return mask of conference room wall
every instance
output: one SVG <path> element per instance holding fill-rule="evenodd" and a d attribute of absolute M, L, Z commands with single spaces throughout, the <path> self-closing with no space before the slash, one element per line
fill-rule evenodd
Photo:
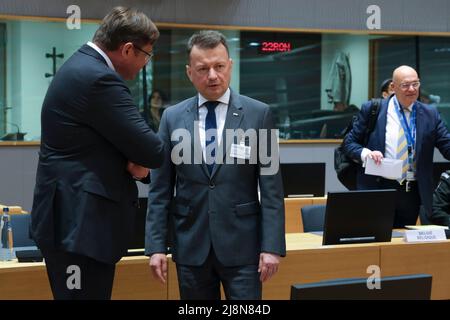
<path fill-rule="evenodd" d="M 376 5 L 380 11 L 380 28 L 384 31 L 433 32 L 450 32 L 450 26 L 447 21 L 450 14 L 450 6 L 447 0 L 427 0 L 425 7 L 422 0 L 342 0 L 338 1 L 332 0 L 229 0 L 225 1 L 193 0 L 188 1 L 182 0 L 151 1 L 145 0 L 104 0 L 100 2 L 88 0 L 79 0 L 75 2 L 71 0 L 1 0 L 0 5 L 0 14 L 51 17 L 68 17 L 67 8 L 74 3 L 80 7 L 82 18 L 98 19 L 103 17 L 113 6 L 120 5 L 137 7 L 145 12 L 154 20 L 159 23 L 201 24 L 208 25 L 242 26 L 272 28 L 291 28 L 341 30 L 359 30 L 368 31 L 367 19 L 373 14 L 371 5 Z"/>

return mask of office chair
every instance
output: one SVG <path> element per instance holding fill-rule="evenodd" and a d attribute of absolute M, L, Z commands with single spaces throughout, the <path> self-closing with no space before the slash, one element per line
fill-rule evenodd
<path fill-rule="evenodd" d="M 326 205 L 309 205 L 301 208 L 301 214 L 303 225 L 304 232 L 323 231 L 324 226 L 325 214 Z"/>
<path fill-rule="evenodd" d="M 35 242 L 29 236 L 29 228 L 31 221 L 31 215 L 28 213 L 24 214 L 11 214 L 11 224 L 13 232 L 13 246 L 15 247 L 36 246 Z"/>

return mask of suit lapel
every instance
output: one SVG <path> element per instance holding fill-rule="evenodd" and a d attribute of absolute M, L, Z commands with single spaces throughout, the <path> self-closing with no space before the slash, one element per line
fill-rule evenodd
<path fill-rule="evenodd" d="M 198 117 L 198 96 L 191 100 L 191 104 L 187 106 L 186 110 L 186 114 L 184 118 L 185 124 L 186 129 L 189 131 L 191 139 L 191 154 L 193 155 L 191 159 L 194 161 L 193 165 L 199 164 L 202 168 L 207 177 L 209 177 L 209 173 L 205 163 L 203 159 L 203 155 L 202 150 L 198 128 L 197 124 L 199 120 Z"/>
<path fill-rule="evenodd" d="M 417 159 L 419 154 L 420 155 L 423 137 L 424 124 L 422 123 L 423 115 L 423 109 L 421 105 L 419 103 L 415 102 L 416 108 L 416 142 L 415 149 L 416 147 L 415 154 L 416 158 L 415 160 L 417 164 L 418 159 Z"/>
<path fill-rule="evenodd" d="M 224 163 L 227 154 L 230 150 L 233 141 L 226 141 L 226 134 L 227 130 L 235 130 L 239 128 L 243 117 L 244 116 L 243 112 L 243 108 L 238 94 L 234 93 L 231 89 L 230 99 L 223 131 L 222 134 L 221 145 L 217 147 L 222 150 L 222 163 Z M 212 172 L 211 179 L 215 174 L 221 165 L 222 164 L 216 164 Z"/>
<path fill-rule="evenodd" d="M 384 155 L 385 153 L 386 129 L 387 117 L 387 113 L 389 100 L 382 100 L 382 102 L 378 116 L 377 120 L 376 129 L 372 134 L 374 135 L 376 132 L 376 140 L 379 144 L 379 149 L 377 145 L 373 146 L 375 148 L 374 150 L 380 150 Z"/>

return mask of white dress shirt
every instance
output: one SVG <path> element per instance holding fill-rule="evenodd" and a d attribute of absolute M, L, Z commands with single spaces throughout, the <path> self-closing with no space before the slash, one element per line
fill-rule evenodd
<path fill-rule="evenodd" d="M 91 47 L 99 53 L 105 60 L 109 68 L 110 68 L 115 71 L 115 69 L 110 59 L 103 50 L 102 50 L 94 43 L 88 40 L 87 45 Z"/>
<path fill-rule="evenodd" d="M 216 120 L 218 137 L 217 138 L 218 146 L 220 146 L 222 141 L 222 135 L 225 123 L 230 97 L 230 89 L 228 88 L 224 95 L 215 101 L 219 101 L 219 103 L 215 109 Z M 198 121 L 200 140 L 203 154 L 203 158 L 206 159 L 206 153 L 205 130 L 205 125 L 206 117 L 208 110 L 204 104 L 204 103 L 209 101 L 200 94 L 199 93 L 198 105 L 198 109 L 199 121 Z"/>

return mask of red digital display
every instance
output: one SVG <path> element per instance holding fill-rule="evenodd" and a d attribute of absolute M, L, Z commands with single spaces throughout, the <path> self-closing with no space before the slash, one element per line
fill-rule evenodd
<path fill-rule="evenodd" d="M 262 52 L 286 52 L 291 51 L 291 43 L 289 42 L 268 41 L 267 41 L 263 41 L 261 45 L 260 50 Z"/>

